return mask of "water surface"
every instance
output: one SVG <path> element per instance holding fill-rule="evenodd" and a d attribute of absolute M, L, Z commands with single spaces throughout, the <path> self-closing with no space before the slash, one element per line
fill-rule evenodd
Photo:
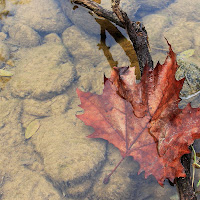
<path fill-rule="evenodd" d="M 76 93 L 76 88 L 94 93 L 101 94 L 103 89 L 103 80 L 104 74 L 109 78 L 111 66 L 138 66 L 137 59 L 134 51 L 125 31 L 102 18 L 98 18 L 88 10 L 72 4 L 67 0 L 6 0 L 1 2 L 0 68 L 11 75 L 1 77 L 0 133 L 1 137 L 0 141 L 1 161 L 0 167 L 1 185 L 1 199 L 9 200 L 14 199 L 47 199 L 51 200 L 70 199 L 128 200 L 133 199 L 141 200 L 178 199 L 176 187 L 171 186 L 166 179 L 164 189 L 159 185 L 153 176 L 144 179 L 144 171 L 138 176 L 139 164 L 128 156 L 111 178 L 110 183 L 105 186 L 102 182 L 104 178 L 115 166 L 121 158 L 119 151 L 112 145 L 101 139 L 90 139 L 85 137 L 93 132 L 92 128 L 84 125 L 75 115 L 82 113 L 79 100 Z M 122 7 L 128 14 L 132 20 L 142 21 L 147 29 L 152 56 L 155 64 L 159 61 L 163 63 L 167 54 L 168 48 L 165 36 L 177 54 L 189 49 L 194 49 L 191 62 L 199 64 L 200 44 L 199 36 L 200 26 L 200 4 L 197 0 L 191 1 L 187 0 L 167 1 L 130 1 L 123 1 Z M 110 10 L 110 3 L 102 0 L 101 5 Z M 193 99 L 198 103 L 199 99 Z"/>

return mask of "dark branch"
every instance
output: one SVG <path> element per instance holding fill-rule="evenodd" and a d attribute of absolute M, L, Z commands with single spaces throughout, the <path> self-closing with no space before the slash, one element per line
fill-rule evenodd
<path fill-rule="evenodd" d="M 142 73 L 144 66 L 147 65 L 151 68 L 153 68 L 153 62 L 149 51 L 148 44 L 148 39 L 147 32 L 141 22 L 131 22 L 126 13 L 122 11 L 119 7 L 120 0 L 112 0 L 112 7 L 114 12 L 109 11 L 105 9 L 98 4 L 90 0 L 73 0 L 74 3 L 81 5 L 89 9 L 94 12 L 97 16 L 103 17 L 126 29 L 137 55 L 141 73 Z"/>
<path fill-rule="evenodd" d="M 130 39 L 132 42 L 137 55 L 140 67 L 141 72 L 142 74 L 143 69 L 146 64 L 151 68 L 153 68 L 153 62 L 149 51 L 148 44 L 148 39 L 147 32 L 145 29 L 145 28 L 142 23 L 138 22 L 131 22 L 127 15 L 124 11 L 120 9 L 119 4 L 120 4 L 120 0 L 112 0 L 112 8 L 115 13 L 119 19 L 124 25 L 125 26 Z"/>
<path fill-rule="evenodd" d="M 185 170 L 186 176 L 185 178 L 176 178 L 176 182 L 180 197 L 180 200 L 197 200 L 197 197 L 196 197 L 194 188 L 192 187 L 191 178 L 190 170 L 191 162 L 191 152 L 190 154 L 186 154 L 182 156 L 181 161 L 182 165 L 183 165 Z"/>
<path fill-rule="evenodd" d="M 73 3 L 78 4 L 92 11 L 97 15 L 101 17 L 103 17 L 108 20 L 123 28 L 125 28 L 124 26 L 119 20 L 113 12 L 106 9 L 105 9 L 98 4 L 90 0 L 72 0 Z"/>

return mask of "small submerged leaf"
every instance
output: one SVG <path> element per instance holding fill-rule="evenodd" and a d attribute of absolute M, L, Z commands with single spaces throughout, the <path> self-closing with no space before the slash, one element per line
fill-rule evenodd
<path fill-rule="evenodd" d="M 13 73 L 9 71 L 1 69 L 0 70 L 0 76 L 7 77 L 13 76 Z"/>
<path fill-rule="evenodd" d="M 31 121 L 28 125 L 25 132 L 25 138 L 28 139 L 30 138 L 36 133 L 40 126 L 40 123 L 38 119 L 34 119 L 36 120 Z"/>
<path fill-rule="evenodd" d="M 189 49 L 179 54 L 179 56 L 184 58 L 188 58 L 194 55 L 195 49 Z"/>

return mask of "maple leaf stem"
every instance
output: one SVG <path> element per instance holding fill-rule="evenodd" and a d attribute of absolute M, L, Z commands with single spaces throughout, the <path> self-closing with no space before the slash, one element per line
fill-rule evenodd
<path fill-rule="evenodd" d="M 111 172 L 111 173 L 104 178 L 103 182 L 104 184 L 108 184 L 109 180 L 110 180 L 110 176 L 114 173 L 120 164 L 121 164 L 125 157 L 122 157 L 122 158 L 119 162 Z"/>

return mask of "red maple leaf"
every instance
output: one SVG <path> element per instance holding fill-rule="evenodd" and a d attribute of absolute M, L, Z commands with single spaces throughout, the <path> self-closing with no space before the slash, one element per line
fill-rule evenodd
<path fill-rule="evenodd" d="M 180 161 L 181 156 L 190 152 L 188 146 L 192 144 L 196 138 L 200 138 L 200 108 L 193 108 L 189 105 L 182 110 L 178 108 L 179 97 L 179 93 L 182 87 L 184 80 L 176 81 L 175 77 L 175 73 L 178 67 L 176 60 L 176 56 L 169 44 L 169 52 L 164 65 L 157 64 L 156 68 L 153 70 L 146 66 L 144 69 L 141 81 L 137 85 L 135 74 L 135 68 L 124 67 L 118 68 L 114 68 L 110 78 L 105 80 L 105 86 L 102 95 L 93 94 L 88 92 L 83 92 L 77 89 L 77 93 L 81 101 L 80 107 L 84 109 L 84 114 L 76 116 L 80 119 L 87 125 L 92 126 L 95 130 L 93 134 L 89 135 L 90 138 L 103 138 L 111 143 L 120 150 L 122 157 L 122 161 L 126 156 L 131 156 L 140 163 L 140 169 L 138 173 L 145 170 L 145 178 L 152 174 L 154 175 L 160 185 L 163 185 L 164 180 L 168 179 L 173 182 L 175 177 L 185 177 L 184 169 Z M 106 183 L 110 175 L 105 180 Z"/>

